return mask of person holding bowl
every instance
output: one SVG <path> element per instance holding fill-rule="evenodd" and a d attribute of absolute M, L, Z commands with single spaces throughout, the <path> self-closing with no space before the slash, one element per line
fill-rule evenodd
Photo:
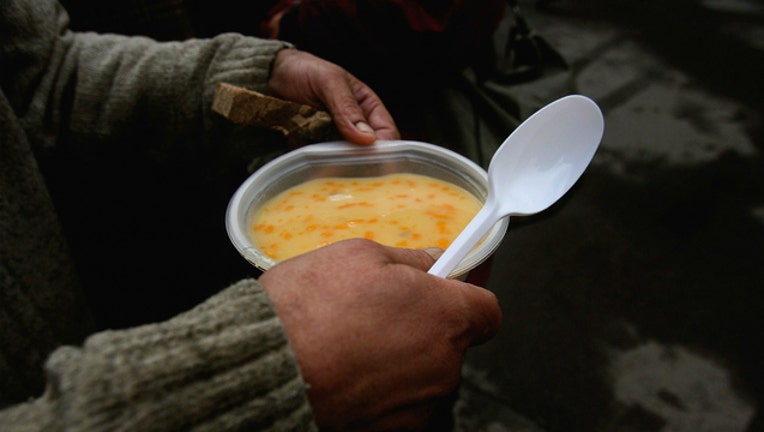
<path fill-rule="evenodd" d="M 210 103 L 216 82 L 223 81 L 327 109 L 346 140 L 368 146 L 378 139 L 397 139 L 398 132 L 385 107 L 371 89 L 338 66 L 292 48 L 289 44 L 228 34 L 206 40 L 160 43 L 147 38 L 68 31 L 66 11 L 54 0 L 6 0 L 0 3 L 0 348 L 0 422 L 5 430 L 352 430 L 400 430 L 426 427 L 437 402 L 456 388 L 466 348 L 489 338 L 498 330 L 502 315 L 494 295 L 480 287 L 427 275 L 438 251 L 391 248 L 364 239 L 349 240 L 285 261 L 258 277 L 233 283 L 194 308 L 162 322 L 93 333 L 77 273 L 44 169 L 46 158 L 76 158 L 115 143 L 161 141 L 162 146 L 145 150 L 152 155 L 173 151 L 177 145 L 198 146 L 211 122 Z"/>

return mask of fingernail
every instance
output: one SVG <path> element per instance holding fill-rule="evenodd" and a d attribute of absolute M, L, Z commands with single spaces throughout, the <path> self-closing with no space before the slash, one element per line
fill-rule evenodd
<path fill-rule="evenodd" d="M 433 260 L 436 260 L 443 254 L 444 250 L 440 248 L 436 247 L 426 247 L 428 248 L 423 248 L 422 250 L 433 258 Z"/>
<path fill-rule="evenodd" d="M 373 129 L 366 123 L 362 121 L 360 121 L 355 123 L 355 127 L 360 131 L 364 133 L 374 135 L 375 133 Z"/>

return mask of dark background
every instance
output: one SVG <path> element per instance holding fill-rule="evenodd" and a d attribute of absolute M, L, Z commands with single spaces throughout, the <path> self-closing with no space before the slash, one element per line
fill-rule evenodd
<path fill-rule="evenodd" d="M 545 2 L 525 8 L 527 19 L 569 59 L 579 90 L 598 101 L 606 116 L 606 133 L 593 164 L 567 199 L 540 216 L 513 219 L 502 249 L 495 255 L 490 288 L 498 294 L 506 315 L 499 337 L 470 353 L 458 422 L 462 430 L 764 431 L 761 403 L 764 397 L 764 190 L 762 115 L 764 64 L 764 4 L 757 1 L 557 1 Z"/>

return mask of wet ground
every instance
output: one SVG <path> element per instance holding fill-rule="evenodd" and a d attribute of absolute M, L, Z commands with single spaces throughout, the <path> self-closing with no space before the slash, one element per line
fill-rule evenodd
<path fill-rule="evenodd" d="M 762 123 L 764 95 L 764 3 L 752 0 L 660 1 L 560 1 L 520 2 L 530 23 L 567 57 L 580 92 L 598 101 L 606 118 L 606 133 L 590 168 L 567 199 L 540 216 L 512 219 L 506 240 L 495 256 L 489 287 L 499 296 L 506 317 L 497 338 L 471 351 L 457 408 L 457 429 L 467 431 L 764 431 L 764 206 L 764 129 Z"/>

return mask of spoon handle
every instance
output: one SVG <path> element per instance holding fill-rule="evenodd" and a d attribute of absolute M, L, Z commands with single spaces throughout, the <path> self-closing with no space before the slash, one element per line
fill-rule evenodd
<path fill-rule="evenodd" d="M 500 218 L 500 216 L 495 215 L 493 206 L 483 206 L 458 236 L 454 240 L 451 244 L 437 260 L 427 273 L 444 278 L 448 276 Z"/>

